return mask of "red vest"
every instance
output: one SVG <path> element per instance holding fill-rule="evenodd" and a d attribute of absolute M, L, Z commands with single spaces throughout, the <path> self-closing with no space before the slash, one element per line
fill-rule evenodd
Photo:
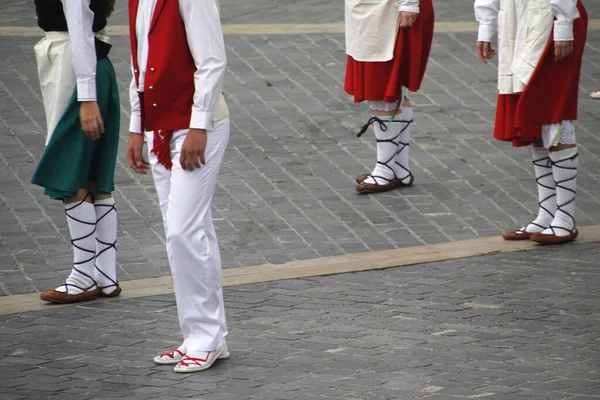
<path fill-rule="evenodd" d="M 181 19 L 178 0 L 158 0 L 154 12 L 149 32 L 149 52 L 145 77 L 143 101 L 141 102 L 142 112 L 142 128 L 147 131 L 188 129 L 190 124 L 194 92 L 195 92 L 194 77 L 196 67 L 188 45 L 184 23 Z M 136 82 L 139 86 L 138 45 L 136 33 L 136 20 L 139 0 L 129 0 L 129 15 L 130 37 L 133 65 Z"/>

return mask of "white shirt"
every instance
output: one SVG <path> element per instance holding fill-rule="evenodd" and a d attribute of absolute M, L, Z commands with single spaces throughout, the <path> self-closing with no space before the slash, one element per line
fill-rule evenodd
<path fill-rule="evenodd" d="M 217 1 L 213 0 L 179 0 L 179 8 L 181 17 L 185 26 L 188 45 L 197 69 L 194 75 L 195 91 L 193 101 L 190 128 L 201 129 L 207 129 L 211 124 L 219 103 L 226 65 L 226 57 L 225 48 Z M 136 18 L 136 33 L 138 41 L 139 88 L 136 84 L 134 75 L 130 87 L 131 118 L 129 131 L 135 133 L 142 133 L 141 114 L 138 91 L 143 92 L 144 75 L 149 52 L 148 35 L 157 0 L 140 0 Z"/>
<path fill-rule="evenodd" d="M 419 0 L 395 0 L 399 8 L 399 12 L 408 12 L 419 13 L 420 9 L 419 8 Z"/>
<path fill-rule="evenodd" d="M 574 40 L 573 31 L 573 21 L 580 16 L 576 6 L 578 0 L 549 0 L 553 14 L 556 19 L 554 22 L 554 41 L 570 41 Z M 479 23 L 479 30 L 478 41 L 491 42 L 496 30 L 501 0 L 475 0 L 474 6 L 476 19 Z"/>
<path fill-rule="evenodd" d="M 77 85 L 78 101 L 97 101 L 96 84 L 96 74 L 97 60 L 93 28 L 94 13 L 90 9 L 90 0 L 61 0 L 68 27 L 69 38 L 71 42 L 73 57 L 73 66 L 77 81 Z"/>
<path fill-rule="evenodd" d="M 148 34 L 157 0 L 139 0 L 139 4 L 136 19 L 136 33 L 138 40 L 137 52 L 138 56 L 139 80 L 139 84 L 138 91 L 143 93 L 144 89 L 145 75 L 147 66 L 147 62 L 149 50 L 149 45 Z"/>

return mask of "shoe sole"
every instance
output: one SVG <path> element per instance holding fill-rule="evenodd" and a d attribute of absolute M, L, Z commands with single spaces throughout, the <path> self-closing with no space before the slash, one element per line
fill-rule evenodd
<path fill-rule="evenodd" d="M 101 290 L 98 295 L 99 296 L 97 297 L 106 298 L 118 297 L 122 291 L 122 290 L 119 285 L 118 287 L 109 294 L 106 294 Z"/>
<path fill-rule="evenodd" d="M 179 363 L 181 359 L 175 360 L 174 359 L 164 360 L 160 358 L 158 356 L 154 358 L 154 362 L 157 364 L 162 365 L 171 365 Z M 220 360 L 225 360 L 230 358 L 231 356 L 230 352 L 223 352 L 223 353 L 215 359 Z"/>
<path fill-rule="evenodd" d="M 52 291 L 47 291 L 40 294 L 40 299 L 51 303 L 58 304 L 73 304 L 88 301 L 94 300 L 98 297 L 98 293 L 83 293 L 75 295 L 66 295 L 60 292 Z"/>
<path fill-rule="evenodd" d="M 216 356 L 212 363 L 200 366 L 188 367 L 184 367 L 178 368 L 177 365 L 174 369 L 174 373 L 189 373 L 202 371 L 211 368 L 213 364 L 214 366 L 215 361 L 219 360 L 221 356 L 226 355 L 229 357 L 230 355 L 229 353 L 225 353 L 222 349 L 221 352 L 217 357 Z"/>
<path fill-rule="evenodd" d="M 170 365 L 179 363 L 179 362 L 181 359 L 174 360 L 176 359 L 163 360 L 157 356 L 157 357 L 154 358 L 154 363 L 161 365 Z"/>

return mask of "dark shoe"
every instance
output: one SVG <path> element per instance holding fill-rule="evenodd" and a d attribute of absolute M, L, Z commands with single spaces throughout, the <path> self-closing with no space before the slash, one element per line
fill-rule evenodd
<path fill-rule="evenodd" d="M 507 232 L 502 235 L 503 239 L 511 241 L 528 240 L 529 240 L 534 233 L 532 232 L 528 232 L 526 231 L 526 227 L 520 229 L 512 231 Z"/>
<path fill-rule="evenodd" d="M 68 304 L 75 303 L 92 300 L 97 298 L 100 290 L 97 286 L 93 289 L 84 291 L 78 294 L 69 294 L 65 292 L 61 292 L 54 290 L 49 290 L 45 291 L 40 294 L 40 298 L 45 301 L 58 304 Z"/>
<path fill-rule="evenodd" d="M 98 297 L 107 298 L 115 297 L 119 296 L 122 290 L 118 284 L 114 285 L 102 288 L 99 292 Z M 107 295 L 104 291 L 104 289 L 109 288 L 114 286 L 116 286 L 116 287 L 113 291 L 108 294 Z"/>
<path fill-rule="evenodd" d="M 362 174 L 358 176 L 355 179 L 358 185 L 362 183 L 368 178 L 369 174 Z"/>
<path fill-rule="evenodd" d="M 565 236 L 558 236 L 554 233 L 550 234 L 536 233 L 531 236 L 531 240 L 539 244 L 544 245 L 551 245 L 562 244 L 570 242 L 575 240 L 578 236 L 578 232 L 577 228 L 574 228 L 569 235 Z"/>
<path fill-rule="evenodd" d="M 393 179 L 388 183 L 384 185 L 363 183 L 359 183 L 356 187 L 357 192 L 364 194 L 384 192 L 405 186 L 411 186 L 414 181 L 414 176 L 411 175 L 409 183 L 403 183 L 401 179 Z"/>

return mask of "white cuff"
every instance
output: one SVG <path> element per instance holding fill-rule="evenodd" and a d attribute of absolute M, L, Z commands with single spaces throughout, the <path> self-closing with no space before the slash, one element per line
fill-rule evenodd
<path fill-rule="evenodd" d="M 91 78 L 93 79 L 88 79 L 77 82 L 77 89 L 78 101 L 82 102 L 85 101 L 97 101 L 96 84 L 95 79 Z"/>
<path fill-rule="evenodd" d="M 420 9 L 418 5 L 403 5 L 399 7 L 399 12 L 406 12 L 419 13 L 420 11 Z"/>
<path fill-rule="evenodd" d="M 490 24 L 479 24 L 478 39 L 478 41 L 483 42 L 491 42 L 495 33 L 495 26 Z"/>
<path fill-rule="evenodd" d="M 190 124 L 190 129 L 202 129 L 207 130 L 211 126 L 213 118 L 214 118 L 216 112 L 211 112 L 192 110 L 192 114 Z"/>
<path fill-rule="evenodd" d="M 132 111 L 131 115 L 129 128 L 129 132 L 133 133 L 142 134 L 141 113 Z"/>
<path fill-rule="evenodd" d="M 574 39 L 573 28 L 573 24 L 568 23 L 555 21 L 554 24 L 554 41 L 573 41 Z"/>

